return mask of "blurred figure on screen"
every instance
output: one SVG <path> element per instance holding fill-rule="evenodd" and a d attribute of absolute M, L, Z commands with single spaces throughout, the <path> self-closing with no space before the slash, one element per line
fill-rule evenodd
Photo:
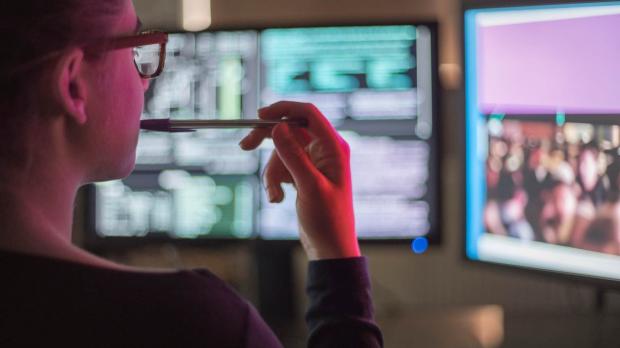
<path fill-rule="evenodd" d="M 525 165 L 523 169 L 523 188 L 527 193 L 528 199 L 528 203 L 525 209 L 525 216 L 530 225 L 536 227 L 540 226 L 540 214 L 543 205 L 542 192 L 549 173 L 546 166 L 548 155 L 548 144 L 541 143 L 539 144 L 534 144 L 525 151 Z M 534 232 L 536 233 L 535 240 L 542 240 L 542 235 L 541 237 L 540 232 L 537 228 Z"/>
<path fill-rule="evenodd" d="M 527 194 L 517 182 L 517 173 L 510 172 L 506 170 L 502 170 L 499 175 L 497 186 L 495 193 L 496 199 L 488 204 L 485 214 L 485 218 L 489 231 L 496 234 L 505 235 L 527 241 L 534 240 L 534 232 L 531 226 L 525 217 L 525 208 L 528 202 L 528 198 Z"/>
<path fill-rule="evenodd" d="M 602 155 L 597 144 L 591 142 L 582 146 L 579 152 L 577 164 L 577 182 L 581 191 L 579 199 L 582 202 L 586 203 L 593 208 L 599 206 L 604 202 L 605 190 L 602 184 L 602 177 L 599 172 L 599 157 Z"/>
<path fill-rule="evenodd" d="M 571 239 L 572 234 L 575 223 L 575 216 L 577 209 L 577 197 L 574 186 L 574 174 L 570 165 L 566 162 L 561 162 L 552 169 L 549 178 L 546 183 L 545 188 L 542 192 L 542 199 L 543 203 L 540 215 L 540 225 L 543 242 L 555 244 L 568 244 Z"/>
<path fill-rule="evenodd" d="M 506 156 L 508 149 L 506 142 L 498 138 L 493 137 L 490 139 L 489 150 L 489 156 L 486 163 L 487 199 L 487 203 L 484 212 L 484 222 L 487 230 L 492 233 L 500 235 L 509 235 L 501 220 L 498 198 L 498 191 L 500 178 L 500 174 L 503 169 L 503 158 Z"/>
<path fill-rule="evenodd" d="M 594 218 L 590 225 L 582 232 L 574 233 L 572 242 L 573 246 L 584 249 L 593 251 L 620 255 L 620 161 L 616 160 L 607 169 L 607 176 L 609 180 L 610 187 L 607 201 L 598 209 Z"/>
<path fill-rule="evenodd" d="M 593 143 L 589 143 L 580 147 L 576 162 L 577 184 L 575 187 L 578 198 L 573 229 L 571 235 L 570 245 L 580 244 L 575 240 L 580 240 L 594 219 L 596 214 L 597 208 L 603 203 L 604 195 L 604 190 L 601 184 L 601 177 L 599 174 L 598 164 L 599 152 L 598 146 Z"/>

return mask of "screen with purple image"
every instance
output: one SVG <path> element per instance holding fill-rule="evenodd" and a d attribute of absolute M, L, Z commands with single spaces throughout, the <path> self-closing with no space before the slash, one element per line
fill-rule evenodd
<path fill-rule="evenodd" d="M 620 281 L 620 126 L 620 2 L 589 2 L 557 5 L 471 9 L 465 11 L 466 132 L 466 256 L 472 260 L 501 264 L 605 280 Z"/>

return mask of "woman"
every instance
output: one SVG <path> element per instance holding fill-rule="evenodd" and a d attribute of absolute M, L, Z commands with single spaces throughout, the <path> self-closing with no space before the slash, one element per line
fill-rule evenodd
<path fill-rule="evenodd" d="M 139 24 L 131 0 L 21 0 L 0 6 L 0 24 L 3 34 L 3 53 L 0 63 L 0 268 L 4 277 L 0 295 L 0 345 L 127 346 L 279 347 L 280 343 L 251 306 L 208 271 L 158 271 L 137 269 L 107 261 L 73 246 L 70 241 L 74 198 L 79 187 L 90 182 L 123 178 L 133 170 L 141 113 L 148 80 L 161 70 L 133 62 L 142 52 L 134 47 L 165 40 L 164 34 L 136 34 Z M 381 345 L 381 334 L 373 321 L 368 276 L 355 236 L 347 145 L 316 108 L 306 104 L 281 102 L 258 111 L 262 119 L 277 119 L 283 116 L 306 119 L 309 125 L 307 131 L 280 125 L 271 131 L 257 130 L 250 133 L 240 144 L 245 151 L 256 148 L 265 137 L 272 136 L 276 147 L 264 178 L 271 200 L 277 202 L 283 199 L 281 183 L 292 182 L 298 190 L 297 204 L 302 242 L 310 260 L 308 290 L 310 305 L 307 318 L 310 329 L 309 347 L 376 347 Z"/>

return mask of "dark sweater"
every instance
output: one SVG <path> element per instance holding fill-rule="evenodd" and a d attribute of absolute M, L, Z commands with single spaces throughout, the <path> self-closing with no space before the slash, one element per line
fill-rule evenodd
<path fill-rule="evenodd" d="M 166 274 L 117 271 L 49 258 L 0 251 L 0 271 L 4 280 L 0 285 L 0 346 L 71 346 L 94 347 L 257 347 L 281 347 L 281 344 L 253 307 L 226 284 L 207 270 L 185 270 Z M 373 319 L 372 306 L 366 260 L 361 258 L 309 262 L 308 293 L 311 300 L 306 319 L 310 330 L 307 347 L 382 347 L 381 334 Z"/>

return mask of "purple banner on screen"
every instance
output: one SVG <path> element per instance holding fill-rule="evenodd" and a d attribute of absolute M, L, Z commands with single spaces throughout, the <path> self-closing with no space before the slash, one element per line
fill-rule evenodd
<path fill-rule="evenodd" d="M 563 112 L 571 114 L 593 113 L 597 114 L 620 113 L 620 14 L 568 19 L 543 22 L 534 22 L 478 27 L 478 53 L 479 108 L 485 114 L 495 113 L 531 114 Z"/>

